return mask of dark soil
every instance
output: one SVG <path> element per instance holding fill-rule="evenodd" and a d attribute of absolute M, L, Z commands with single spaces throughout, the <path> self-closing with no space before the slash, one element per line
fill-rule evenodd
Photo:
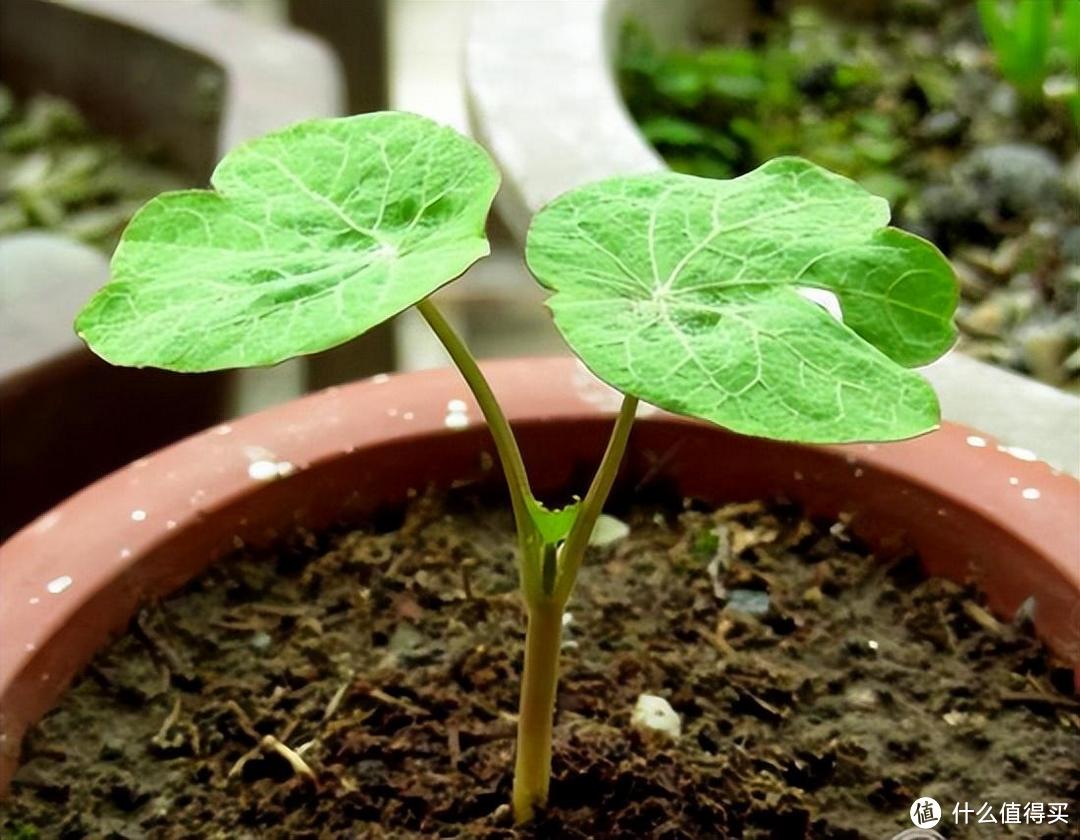
<path fill-rule="evenodd" d="M 876 9 L 876 16 L 863 19 L 829 16 L 816 3 L 757 0 L 762 13 L 740 30 L 730 17 L 727 1 L 718 0 L 699 18 L 701 49 L 662 49 L 631 21 L 620 54 L 620 79 L 627 104 L 644 134 L 675 170 L 702 176 L 726 178 L 742 174 L 777 155 L 798 154 L 855 179 L 892 202 L 895 224 L 933 240 L 953 262 L 961 283 L 960 348 L 973 356 L 1023 373 L 1080 394 L 1080 142 L 1080 98 L 1076 93 L 1076 61 L 1062 46 L 1050 52 L 1048 80 L 1033 90 L 1020 88 L 1002 76 L 971 0 L 881 0 L 830 4 L 846 12 L 859 7 Z"/>
<path fill-rule="evenodd" d="M 1067 694 L 1072 672 L 1054 665 L 1026 629 L 991 619 L 974 593 L 939 579 L 924 579 L 914 558 L 877 561 L 838 523 L 810 523 L 785 506 L 737 505 L 710 512 L 636 508 L 627 515 L 631 535 L 595 553 L 571 602 L 557 720 L 551 807 L 536 827 L 514 832 L 507 815 L 523 625 L 517 594 L 509 517 L 470 496 L 417 500 L 398 523 L 320 537 L 305 535 L 271 553 L 239 553 L 171 599 L 142 611 L 130 633 L 100 655 L 63 702 L 33 731 L 9 801 L 0 808 L 0 827 L 5 838 L 352 838 L 356 837 L 571 838 L 886 838 L 909 826 L 908 807 L 917 795 L 934 795 L 947 813 L 938 830 L 964 837 L 1065 837 L 1080 817 L 1080 704 Z M 956 801 L 972 803 L 1065 802 L 1071 824 L 950 828 Z M 631 711 L 642 692 L 665 697 L 682 717 L 682 736 L 675 742 L 630 726 Z"/>

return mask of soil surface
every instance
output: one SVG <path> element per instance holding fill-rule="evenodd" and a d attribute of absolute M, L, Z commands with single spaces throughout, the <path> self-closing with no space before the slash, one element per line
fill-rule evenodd
<path fill-rule="evenodd" d="M 745 173 L 776 155 L 798 154 L 848 176 L 891 201 L 895 224 L 933 240 L 954 263 L 961 285 L 960 348 L 972 356 L 1022 372 L 1046 382 L 1080 394 L 1080 182 L 1080 95 L 1077 91 L 1076 60 L 1061 43 L 1049 51 L 1045 78 L 1023 86 L 1003 77 L 972 0 L 880 0 L 831 4 L 847 11 L 872 7 L 877 16 L 856 19 L 831 16 L 816 5 L 778 0 L 756 0 L 761 13 L 740 30 L 719 1 L 699 18 L 701 49 L 664 49 L 653 43 L 643 28 L 629 21 L 618 62 L 624 98 L 645 136 L 677 171 L 724 179 Z"/>
<path fill-rule="evenodd" d="M 913 557 L 881 562 L 850 536 L 842 522 L 809 522 L 787 506 L 735 505 L 713 510 L 638 507 L 623 513 L 631 534 L 593 553 L 568 609 L 557 717 L 551 806 L 536 826 L 514 831 L 507 814 L 523 633 L 509 516 L 472 495 L 417 499 L 398 521 L 318 537 L 302 534 L 271 553 L 240 552 L 166 602 L 148 607 L 31 734 L 11 798 L 0 807 L 0 832 L 6 838 L 601 838 L 888 838 L 909 827 L 908 807 L 918 795 L 934 796 L 947 814 L 937 830 L 954 837 L 1065 837 L 1080 818 L 1080 704 L 1067 694 L 1072 672 L 1053 664 L 1026 628 L 992 619 L 971 591 L 921 574 Z M 1006 803 L 1066 803 L 1069 824 L 952 825 L 956 802 L 998 810 Z M 631 726 L 631 712 L 641 693 L 663 696 L 682 719 L 678 740 Z"/>

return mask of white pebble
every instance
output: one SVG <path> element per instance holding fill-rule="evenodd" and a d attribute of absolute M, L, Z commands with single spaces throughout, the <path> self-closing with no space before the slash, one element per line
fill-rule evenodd
<path fill-rule="evenodd" d="M 642 731 L 658 733 L 677 740 L 681 734 L 681 719 L 666 699 L 655 695 L 643 694 L 638 697 L 631 719 L 631 725 Z"/>

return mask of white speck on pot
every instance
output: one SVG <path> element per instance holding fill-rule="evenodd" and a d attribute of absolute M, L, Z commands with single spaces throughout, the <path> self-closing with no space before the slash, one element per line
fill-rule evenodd
<path fill-rule="evenodd" d="M 50 679 L 51 675 L 47 672 L 46 672 L 42 674 L 40 678 L 42 682 L 48 682 Z"/>
<path fill-rule="evenodd" d="M 969 435 L 966 439 L 967 444 L 973 447 L 980 448 L 985 448 L 988 444 L 987 440 L 983 437 L 975 435 Z"/>
<path fill-rule="evenodd" d="M 146 511 L 141 509 L 136 509 L 131 512 L 130 517 L 132 520 L 138 522 L 145 521 L 147 517 Z"/>
<path fill-rule="evenodd" d="M 468 407 L 464 400 L 458 399 L 450 399 L 447 404 L 447 413 L 444 419 L 444 425 L 449 428 L 454 429 L 461 429 L 466 428 L 469 424 L 469 419 L 467 413 Z"/>
<path fill-rule="evenodd" d="M 1009 480 L 1009 484 L 1013 486 L 1018 486 L 1019 484 L 1019 478 L 1017 477 L 1010 477 Z"/>
<path fill-rule="evenodd" d="M 130 549 L 124 546 L 119 552 L 119 557 L 122 559 L 126 559 L 130 558 L 132 553 Z"/>
<path fill-rule="evenodd" d="M 938 508 L 937 511 L 937 515 L 940 517 L 944 517 L 948 514 L 945 508 Z"/>
<path fill-rule="evenodd" d="M 228 424 L 222 424 L 217 426 L 213 429 L 213 433 L 220 436 L 224 436 L 230 434 L 232 431 L 232 427 Z"/>
<path fill-rule="evenodd" d="M 372 382 L 376 384 L 383 384 L 389 381 L 390 377 L 386 373 L 381 373 L 372 377 Z"/>
<path fill-rule="evenodd" d="M 27 642 L 24 647 L 27 652 L 32 652 L 36 649 L 36 645 L 31 642 Z"/>
<path fill-rule="evenodd" d="M 396 417 L 398 414 L 398 409 L 394 408 L 389 408 L 386 412 L 388 416 L 392 417 Z"/>
<path fill-rule="evenodd" d="M 444 422 L 447 427 L 453 429 L 460 429 L 468 427 L 469 421 L 467 415 L 463 413 L 450 412 L 446 415 Z"/>
<path fill-rule="evenodd" d="M 31 597 L 27 602 L 31 605 L 36 605 L 40 603 L 40 598 L 36 596 L 35 597 Z"/>
<path fill-rule="evenodd" d="M 56 578 L 50 581 L 46 584 L 46 589 L 52 594 L 59 594 L 63 592 L 71 586 L 73 582 L 72 576 L 64 575 Z"/>
<path fill-rule="evenodd" d="M 675 739 L 679 738 L 681 734 L 681 718 L 665 698 L 648 694 L 641 694 L 637 699 L 631 718 L 631 725 L 638 730 L 650 733 L 655 733 Z"/>
<path fill-rule="evenodd" d="M 149 459 L 144 457 L 136 460 L 131 464 L 132 468 L 137 469 L 141 469 L 146 467 L 149 463 Z"/>
<path fill-rule="evenodd" d="M 50 512 L 38 518 L 33 525 L 33 530 L 38 533 L 42 533 L 48 531 L 56 525 L 60 518 L 60 514 L 56 512 Z"/>
<path fill-rule="evenodd" d="M 277 462 L 266 460 L 258 460 L 251 463 L 248 468 L 248 473 L 251 478 L 255 480 L 268 480 L 278 477 Z"/>
<path fill-rule="evenodd" d="M 796 481 L 802 481 L 804 477 L 802 473 L 799 471 L 794 471 L 793 476 Z"/>
<path fill-rule="evenodd" d="M 1041 496 L 1041 492 L 1035 488 L 1029 487 L 1022 490 L 1021 494 L 1024 499 L 1031 500 L 1038 500 Z"/>
<path fill-rule="evenodd" d="M 165 526 L 166 530 L 170 530 L 174 529 L 177 525 L 176 521 L 171 519 L 166 521 Z"/>
<path fill-rule="evenodd" d="M 864 474 L 864 470 L 861 468 L 856 468 L 854 471 L 854 477 L 857 478 L 861 478 Z"/>
<path fill-rule="evenodd" d="M 414 413 L 410 411 L 405 411 L 402 416 L 404 420 L 409 421 L 414 420 Z"/>
<path fill-rule="evenodd" d="M 248 473 L 251 479 L 265 481 L 287 476 L 295 471 L 295 467 L 291 462 L 285 461 L 274 461 L 262 459 L 252 462 L 248 468 Z"/>
<path fill-rule="evenodd" d="M 1019 460 L 1027 462 L 1033 462 L 1038 460 L 1038 456 L 1032 451 L 1022 447 L 1012 446 L 999 446 L 998 450 L 1010 455 Z"/>

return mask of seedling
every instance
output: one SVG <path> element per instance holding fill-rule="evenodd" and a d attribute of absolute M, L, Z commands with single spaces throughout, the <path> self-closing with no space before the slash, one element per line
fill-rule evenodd
<path fill-rule="evenodd" d="M 338 345 L 415 305 L 440 338 L 483 410 L 508 484 L 518 538 L 520 582 L 528 617 L 513 796 L 515 819 L 526 822 L 547 799 L 562 617 L 589 542 L 624 455 L 639 399 L 746 434 L 803 442 L 893 440 L 935 429 L 940 411 L 930 384 L 908 368 L 932 361 L 952 344 L 956 286 L 950 266 L 930 243 L 888 225 L 889 204 L 844 178 L 797 158 L 779 158 L 740 178 L 719 182 L 667 172 L 599 181 L 564 194 L 538 213 L 528 233 L 526 260 L 536 279 L 553 293 L 547 302 L 569 346 L 597 376 L 625 395 L 608 444 L 586 496 L 549 511 L 533 496 L 516 440 L 478 364 L 428 296 L 489 252 L 484 226 L 500 177 L 479 145 L 422 117 L 398 112 L 301 123 L 238 147 L 220 163 L 209 191 L 168 192 L 149 202 L 128 225 L 112 261 L 112 277 L 78 316 L 76 328 L 93 350 L 112 363 L 192 372 L 271 364 Z M 834 293 L 843 311 L 843 323 L 799 292 L 810 288 Z"/>

